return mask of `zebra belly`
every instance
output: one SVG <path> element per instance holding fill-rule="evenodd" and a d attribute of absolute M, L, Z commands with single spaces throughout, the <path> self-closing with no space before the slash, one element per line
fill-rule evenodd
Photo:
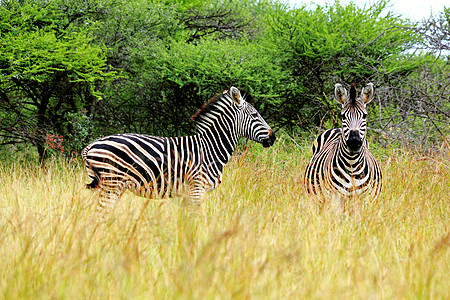
<path fill-rule="evenodd" d="M 117 158 L 114 159 L 114 163 L 109 159 L 105 159 L 99 160 L 98 155 L 92 159 L 87 160 L 87 164 L 91 166 L 88 170 L 88 175 L 93 179 L 95 175 L 92 170 L 97 170 L 100 175 L 100 188 L 109 190 L 118 189 L 127 189 L 138 196 L 148 198 L 153 198 L 174 197 L 181 196 L 189 192 L 189 187 L 185 180 L 186 176 L 182 178 L 169 178 L 167 170 L 162 172 L 158 166 L 148 163 L 146 167 L 134 164 L 129 165 Z"/>
<path fill-rule="evenodd" d="M 342 196 L 350 198 L 356 197 L 360 198 L 364 198 L 369 195 L 374 191 L 374 181 L 370 180 L 368 174 L 364 177 L 369 180 L 358 180 L 353 177 L 347 178 L 345 177 L 341 178 L 337 178 L 330 176 L 325 176 L 326 173 L 321 176 L 307 184 L 307 189 L 309 193 L 320 197 L 324 197 L 327 199 L 332 199 L 336 197 L 336 196 L 341 197 Z M 331 172 L 331 170 L 327 172 Z"/>
<path fill-rule="evenodd" d="M 131 192 L 140 197 L 156 199 L 161 198 L 177 197 L 185 195 L 189 192 L 189 188 L 186 184 L 182 184 L 176 187 L 173 186 L 169 187 L 167 180 L 165 183 L 165 187 L 163 190 L 161 186 L 157 186 L 155 190 L 151 185 L 146 187 L 146 186 L 142 184 L 136 184 L 136 181 L 130 180 L 126 182 L 126 188 Z"/>

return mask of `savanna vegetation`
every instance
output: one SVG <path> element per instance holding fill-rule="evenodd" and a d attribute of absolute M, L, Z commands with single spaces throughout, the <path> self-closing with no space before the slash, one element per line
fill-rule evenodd
<path fill-rule="evenodd" d="M 381 0 L 365 6 L 333 4 L 322 6 L 306 6 L 293 9 L 278 0 L 179 1 L 165 0 L 0 0 L 0 257 L 0 297 L 7 299 L 34 298 L 159 298 L 186 299 L 211 298 L 303 298 L 450 299 L 450 231 L 449 227 L 450 203 L 450 64 L 450 12 L 448 8 L 417 22 L 391 12 L 388 0 Z M 133 132 L 167 136 L 191 134 L 194 130 L 189 118 L 209 98 L 233 85 L 254 95 L 254 105 L 280 137 L 269 150 L 243 140 L 225 171 L 222 185 L 203 199 L 204 217 L 188 217 L 177 199 L 149 200 L 126 193 L 112 213 L 100 219 L 93 215 L 98 195 L 84 188 L 88 180 L 78 155 L 83 147 L 98 137 L 114 133 Z M 373 81 L 376 99 L 369 105 L 368 134 L 372 150 L 383 170 L 383 193 L 374 204 L 355 203 L 348 212 L 319 209 L 303 190 L 303 173 L 311 156 L 311 143 L 318 132 L 339 125 L 339 108 L 332 95 L 335 82 L 361 86 Z"/>
<path fill-rule="evenodd" d="M 302 183 L 304 170 L 310 156 L 309 143 L 300 143 L 296 147 L 288 137 L 282 137 L 269 150 L 249 142 L 247 149 L 240 148 L 226 168 L 222 185 L 207 195 L 203 205 L 205 218 L 192 218 L 178 205 L 179 199 L 149 200 L 126 193 L 113 211 L 102 220 L 94 216 L 97 195 L 85 189 L 86 173 L 77 161 L 50 159 L 45 170 L 34 164 L 15 163 L 0 166 L 1 240 L 0 246 L 1 296 L 5 299 L 54 298 L 124 299 L 249 299 L 350 299 L 445 299 L 449 297 L 450 246 L 449 221 L 450 170 L 447 155 L 428 156 L 396 148 L 373 147 L 384 173 L 384 190 L 377 202 L 363 207 L 356 203 L 352 212 L 340 213 L 325 208 L 320 212 L 305 192 Z"/>
<path fill-rule="evenodd" d="M 232 85 L 250 92 L 255 98 L 254 104 L 275 129 L 298 134 L 338 125 L 338 107 L 332 98 L 333 87 L 336 82 L 361 86 L 368 82 L 374 82 L 377 98 L 371 106 L 369 123 L 376 140 L 385 144 L 396 143 L 410 147 L 436 148 L 449 133 L 449 52 L 450 11 L 446 9 L 420 22 L 414 22 L 390 11 L 388 0 L 383 0 L 361 7 L 351 4 L 344 6 L 338 2 L 324 6 L 306 6 L 293 9 L 278 1 L 231 0 L 227 1 L 87 0 L 2 0 L 0 4 L 0 145 L 14 153 L 32 145 L 37 151 L 41 160 L 47 157 L 46 144 L 49 136 L 62 138 L 66 156 L 70 157 L 79 153 L 84 146 L 97 137 L 120 132 L 133 132 L 167 136 L 190 134 L 194 129 L 188 118 L 209 98 Z"/>

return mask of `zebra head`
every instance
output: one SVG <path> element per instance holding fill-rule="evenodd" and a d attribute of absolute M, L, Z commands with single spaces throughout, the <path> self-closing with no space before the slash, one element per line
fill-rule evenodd
<path fill-rule="evenodd" d="M 366 120 L 367 116 L 366 105 L 373 99 L 374 91 L 373 84 L 371 83 L 367 84 L 363 89 L 360 96 L 357 99 L 357 92 L 355 87 L 352 83 L 348 94 L 347 90 L 339 83 L 335 85 L 335 98 L 342 106 L 341 116 L 342 122 L 343 141 L 346 146 L 346 150 L 352 155 L 360 153 L 363 144 L 366 137 Z"/>
<path fill-rule="evenodd" d="M 276 139 L 274 132 L 254 107 L 246 101 L 246 98 L 251 97 L 251 95 L 247 93 L 242 96 L 239 90 L 235 87 L 231 87 L 228 93 L 231 97 L 236 111 L 238 124 L 237 125 L 238 132 L 240 136 L 246 137 L 256 142 L 260 143 L 266 148 L 272 146 Z"/>

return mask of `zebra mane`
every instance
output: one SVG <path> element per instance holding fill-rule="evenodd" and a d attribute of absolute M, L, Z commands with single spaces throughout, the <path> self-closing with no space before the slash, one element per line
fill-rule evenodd
<path fill-rule="evenodd" d="M 202 107 L 190 118 L 192 122 L 196 125 L 196 130 L 199 130 L 201 126 L 202 128 L 209 127 L 212 121 L 222 115 L 225 110 L 235 101 L 231 97 L 227 90 L 223 94 L 219 94 L 212 97 L 208 102 L 204 103 Z M 241 90 L 241 96 L 245 101 L 254 99 L 248 92 Z"/>
<path fill-rule="evenodd" d="M 223 95 L 215 95 L 215 96 L 211 98 L 208 102 L 204 103 L 200 109 L 193 115 L 192 115 L 190 119 L 195 123 L 197 123 L 202 122 L 203 116 L 210 112 L 214 112 L 216 111 L 220 113 L 222 109 L 220 109 L 220 106 L 216 103 L 220 101 L 220 100 Z"/>
<path fill-rule="evenodd" d="M 357 92 L 354 84 L 352 82 L 350 89 L 350 99 L 353 106 L 356 104 L 356 100 Z"/>

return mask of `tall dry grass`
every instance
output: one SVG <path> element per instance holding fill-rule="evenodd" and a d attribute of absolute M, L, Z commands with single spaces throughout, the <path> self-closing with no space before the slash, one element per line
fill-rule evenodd
<path fill-rule="evenodd" d="M 151 299 L 247 298 L 256 299 L 352 298 L 373 299 L 450 298 L 449 263 L 450 168 L 449 157 L 445 154 L 428 157 L 397 149 L 375 149 L 384 174 L 384 189 L 379 200 L 355 213 L 339 213 L 329 210 L 319 212 L 302 187 L 303 173 L 311 154 L 308 146 L 297 147 L 282 137 L 274 147 L 267 150 L 251 143 L 248 151 L 238 152 L 227 166 L 222 185 L 207 196 L 204 203 L 204 218 L 188 216 L 175 200 L 147 200 L 127 193 L 107 217 L 99 219 L 95 216 L 96 194 L 83 188 L 88 179 L 80 165 L 59 160 L 51 161 L 45 169 L 29 164 L 5 164 L 0 167 L 0 297 L 7 299 L 36 298 L 96 299 L 100 298 Z"/>

